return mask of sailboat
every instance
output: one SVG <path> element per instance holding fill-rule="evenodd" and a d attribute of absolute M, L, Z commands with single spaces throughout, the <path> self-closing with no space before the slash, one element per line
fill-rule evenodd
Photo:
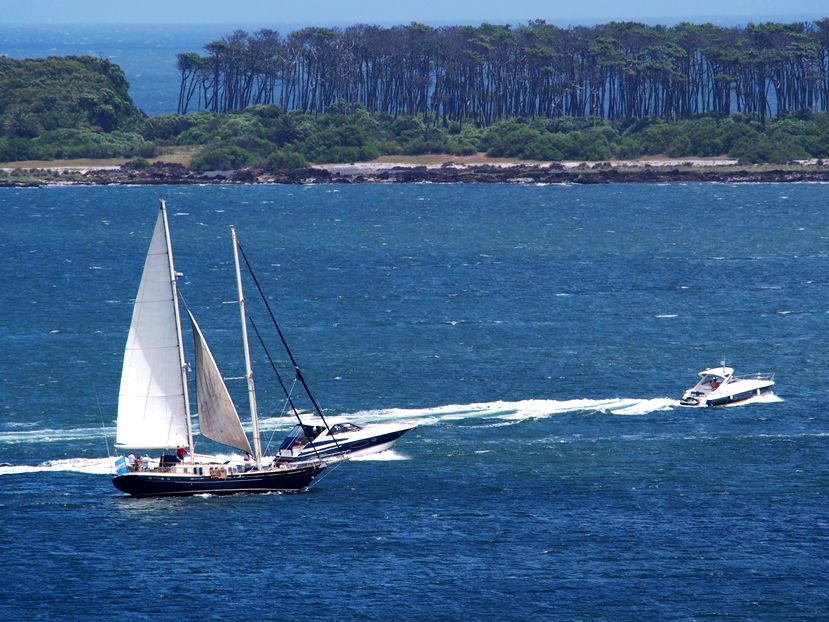
<path fill-rule="evenodd" d="M 248 346 L 246 314 L 235 228 L 231 229 L 251 416 L 253 447 L 250 443 L 214 358 L 192 313 L 187 309 L 193 330 L 199 427 L 200 434 L 221 444 L 245 452 L 245 460 L 178 451 L 180 455 L 162 454 L 157 461 L 139 461 L 129 466 L 123 456 L 116 459 L 113 483 L 117 489 L 135 497 L 306 490 L 325 468 L 324 462 L 306 462 L 301 465 L 264 464 L 260 441 L 255 389 Z M 116 432 L 116 448 L 164 450 L 175 447 L 195 447 L 177 285 L 165 200 L 161 200 L 160 210 L 150 244 L 134 308 L 124 356 L 120 388 Z"/>

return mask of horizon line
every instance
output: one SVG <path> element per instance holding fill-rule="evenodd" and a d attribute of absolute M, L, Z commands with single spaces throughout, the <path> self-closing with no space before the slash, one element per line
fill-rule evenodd
<path fill-rule="evenodd" d="M 640 23 L 662 25 L 688 23 L 699 24 L 725 22 L 732 23 L 752 23 L 785 20 L 790 23 L 808 21 L 812 22 L 829 17 L 829 13 L 764 13 L 751 16 L 730 14 L 689 16 L 639 16 L 634 18 L 623 16 L 591 17 L 580 17 L 553 19 L 542 17 L 529 17 L 506 19 L 465 18 L 438 20 L 433 19 L 425 20 L 352 20 L 344 21 L 277 20 L 255 21 L 218 20 L 198 22 L 130 21 L 80 21 L 74 22 L 46 21 L 36 22 L 30 21 L 8 22 L 0 24 L 0 28 L 17 27 L 80 27 L 103 26 L 167 27 L 254 26 L 266 26 L 270 24 L 304 27 L 311 25 L 323 27 L 331 27 L 361 25 L 394 26 L 417 24 L 440 26 L 485 24 L 514 26 L 540 20 L 553 25 L 599 25 L 611 23 Z"/>

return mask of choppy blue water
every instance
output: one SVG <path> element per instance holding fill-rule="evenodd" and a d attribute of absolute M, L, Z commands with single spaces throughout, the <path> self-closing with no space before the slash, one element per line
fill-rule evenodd
<path fill-rule="evenodd" d="M 825 185 L 684 185 L 584 186 L 413 185 L 46 188 L 1 190 L 0 396 L 0 474 L 0 619 L 157 619 L 195 615 L 204 620 L 295 618 L 388 620 L 509 619 L 820 620 L 829 615 L 827 493 L 829 267 Z M 344 463 L 307 494 L 132 500 L 114 490 L 108 473 L 123 344 L 160 193 L 168 197 L 177 268 L 185 274 L 183 288 L 227 376 L 242 374 L 233 291 L 228 225 L 234 223 L 310 383 L 327 411 L 362 421 L 409 420 L 419 424 L 388 457 Z M 776 372 L 778 398 L 727 410 L 681 410 L 676 402 L 698 370 L 723 358 L 740 372 Z M 257 373 L 267 438 L 287 431 L 277 393 L 266 370 Z M 230 388 L 244 405 L 244 388 L 234 381 Z"/>

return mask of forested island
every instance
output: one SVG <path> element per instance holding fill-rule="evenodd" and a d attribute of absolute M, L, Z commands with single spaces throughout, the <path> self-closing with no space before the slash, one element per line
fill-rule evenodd
<path fill-rule="evenodd" d="M 273 30 L 237 31 L 204 47 L 205 54 L 179 53 L 178 114 L 149 117 L 133 104 L 122 69 L 105 59 L 84 56 L 20 60 L 0 56 L 0 162 L 119 158 L 133 179 L 182 178 L 307 180 L 334 175 L 351 180 L 413 178 L 458 181 L 457 171 L 486 167 L 486 157 L 521 160 L 527 170 L 543 168 L 544 180 L 575 174 L 598 179 L 618 177 L 621 171 L 610 162 L 646 158 L 714 158 L 732 160 L 745 171 L 749 165 L 777 165 L 774 175 L 791 178 L 809 162 L 804 178 L 824 178 L 823 158 L 829 158 L 829 18 L 815 22 L 750 24 L 739 29 L 686 23 L 671 27 L 624 23 L 562 28 L 538 20 L 520 26 L 352 26 L 345 28 L 307 28 L 282 36 Z M 464 166 L 410 167 L 400 172 L 319 166 L 436 154 Z M 500 181 L 540 177 L 489 165 L 478 177 Z M 564 161 L 593 163 L 586 167 L 561 166 Z M 150 166 L 165 155 L 171 164 Z M 679 166 L 672 178 L 686 175 Z"/>

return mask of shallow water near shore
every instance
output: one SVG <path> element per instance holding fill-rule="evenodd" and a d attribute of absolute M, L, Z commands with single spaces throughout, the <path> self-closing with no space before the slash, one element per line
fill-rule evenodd
<path fill-rule="evenodd" d="M 827 496 L 829 272 L 825 185 L 817 184 L 480 185 L 390 185 L 86 187 L 0 189 L 3 296 L 0 300 L 3 416 L 0 420 L 0 539 L 3 543 L 0 615 L 35 620 L 166 617 L 197 609 L 200 618 L 315 616 L 319 619 L 654 619 L 821 620 L 829 613 Z M 234 225 L 302 368 L 325 411 L 361 422 L 408 421 L 419 424 L 386 455 L 341 464 L 307 494 L 132 500 L 116 492 L 108 478 L 121 359 L 143 261 L 161 194 L 167 198 L 180 285 L 227 377 L 243 375 L 228 226 Z M 677 401 L 699 370 L 723 359 L 740 373 L 775 372 L 777 396 L 734 409 L 680 409 Z M 254 351 L 264 436 L 271 449 L 291 425 L 263 355 Z M 245 416 L 244 383 L 230 380 L 230 389 Z"/>

